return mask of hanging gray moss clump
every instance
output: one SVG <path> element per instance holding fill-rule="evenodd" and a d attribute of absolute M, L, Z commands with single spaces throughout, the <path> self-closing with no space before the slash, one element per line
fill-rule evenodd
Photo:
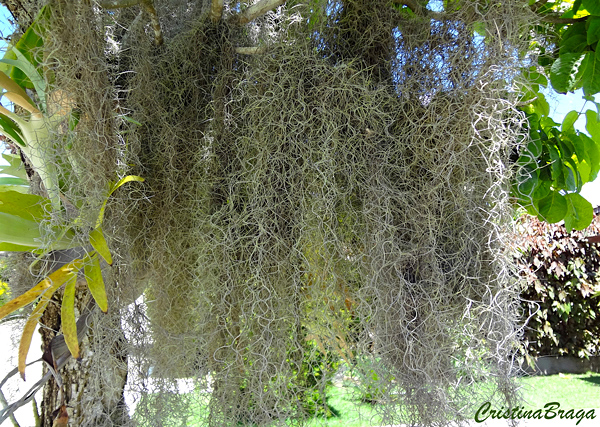
<path fill-rule="evenodd" d="M 377 389 L 381 422 L 435 425 L 470 416 L 471 405 L 492 397 L 476 393 L 480 379 L 493 379 L 506 399 L 512 396 L 510 359 L 516 345 L 518 293 L 509 277 L 505 238 L 511 213 L 508 203 L 506 155 L 521 135 L 521 121 L 508 88 L 517 70 L 518 37 L 528 20 L 527 10 L 517 0 L 483 7 L 472 1 L 457 2 L 456 11 L 436 12 L 431 19 L 379 0 L 316 1 L 310 7 L 293 1 L 242 26 L 238 2 L 227 2 L 219 19 L 211 20 L 211 2 L 156 1 L 165 43 L 157 47 L 150 18 L 132 9 L 104 10 L 77 4 L 63 7 L 64 24 L 54 40 L 61 55 L 81 55 L 69 43 L 96 35 L 99 56 L 79 56 L 80 72 L 56 69 L 64 90 L 73 92 L 91 120 L 79 129 L 80 140 L 73 149 L 81 167 L 90 169 L 87 196 L 119 170 L 145 177 L 143 189 L 117 193 L 107 210 L 106 232 L 117 256 L 108 274 L 113 284 L 109 315 L 126 331 L 121 353 L 129 356 L 129 377 L 125 391 L 141 398 L 133 418 L 143 425 L 230 425 L 301 424 L 315 413 L 306 396 L 323 392 L 341 359 L 363 374 L 362 394 Z M 115 324 L 105 320 L 94 323 L 87 402 L 90 411 L 100 411 L 92 397 L 106 393 L 103 369 L 114 356 L 99 351 Z M 176 394 L 185 377 L 197 387 L 191 394 Z M 486 38 L 474 34 L 473 27 L 486 30 Z M 144 291 L 144 298 L 130 305 Z"/>

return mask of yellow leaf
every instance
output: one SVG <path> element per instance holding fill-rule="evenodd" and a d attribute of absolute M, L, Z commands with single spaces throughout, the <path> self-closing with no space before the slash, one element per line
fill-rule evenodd
<path fill-rule="evenodd" d="M 23 108 L 28 111 L 34 114 L 42 114 L 34 105 L 32 100 L 20 86 L 4 73 L 5 72 L 0 71 L 0 86 L 7 91 L 4 95 L 7 99 Z"/>
<path fill-rule="evenodd" d="M 45 292 L 49 288 L 53 286 L 57 283 L 60 283 L 59 286 L 65 282 L 67 273 L 80 269 L 82 260 L 76 260 L 71 263 L 64 266 L 51 274 L 28 291 L 8 302 L 0 308 L 0 319 L 32 302 Z"/>
<path fill-rule="evenodd" d="M 126 183 L 129 182 L 135 181 L 140 182 L 144 182 L 144 178 L 143 178 L 139 176 L 132 175 L 128 175 L 119 180 L 119 181 L 111 186 L 108 196 L 110 197 L 114 192 L 117 189 Z"/>
<path fill-rule="evenodd" d="M 61 306 L 61 318 L 62 330 L 66 344 L 70 351 L 72 356 L 77 359 L 79 358 L 79 346 L 77 334 L 77 329 L 74 310 L 75 298 L 75 288 L 77 276 L 73 275 L 66 283 Z"/>
<path fill-rule="evenodd" d="M 32 338 L 35 328 L 45 309 L 49 301 L 49 298 L 43 298 L 38 304 L 35 309 L 29 317 L 23 329 L 22 337 L 21 337 L 18 354 L 18 369 L 24 381 L 25 379 L 25 375 L 26 359 L 31 343 Z M 54 292 L 47 291 L 50 297 L 51 297 Z"/>
<path fill-rule="evenodd" d="M 98 227 L 91 231 L 89 235 L 91 245 L 102 257 L 109 265 L 112 265 L 112 257 L 106 241 L 102 231 L 102 227 Z"/>
<path fill-rule="evenodd" d="M 18 356 L 18 370 L 25 381 L 25 375 L 26 359 L 31 343 L 33 334 L 37 323 L 43 314 L 52 296 L 57 289 L 73 277 L 77 277 L 77 272 L 81 267 L 82 263 L 82 259 L 77 259 L 62 267 L 50 275 L 43 282 L 48 280 L 50 284 L 43 293 L 36 307 L 29 317 L 24 327 L 19 347 Z"/>
<path fill-rule="evenodd" d="M 99 261 L 97 255 L 93 255 L 85 265 L 84 270 L 87 283 L 90 291 L 96 302 L 102 311 L 106 313 L 108 309 L 108 305 L 105 286 L 103 279 Z"/>
<path fill-rule="evenodd" d="M 138 176 L 132 175 L 128 175 L 119 180 L 117 183 L 111 183 L 111 184 L 106 197 L 101 207 L 97 221 L 96 228 L 100 228 L 103 222 L 104 214 L 107 202 L 110 196 L 120 187 L 126 183 L 131 181 L 144 182 L 144 178 Z"/>

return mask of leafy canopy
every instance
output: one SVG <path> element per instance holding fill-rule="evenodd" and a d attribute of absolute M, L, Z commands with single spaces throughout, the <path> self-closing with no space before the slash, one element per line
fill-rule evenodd
<path fill-rule="evenodd" d="M 600 169 L 600 105 L 594 101 L 594 95 L 600 92 L 600 55 L 596 54 L 600 36 L 600 3 L 595 0 L 576 0 L 572 1 L 529 1 L 530 7 L 541 17 L 541 22 L 535 27 L 530 46 L 531 50 L 538 54 L 538 65 L 523 71 L 524 84 L 521 89 L 522 111 L 527 115 L 529 139 L 524 141 L 516 158 L 516 174 L 512 192 L 518 204 L 540 219 L 552 223 L 564 221 L 567 230 L 587 228 L 593 217 L 593 206 L 579 194 L 584 184 L 595 180 Z M 561 123 L 555 122 L 550 116 L 550 107 L 543 93 L 545 87 L 561 94 L 583 89 L 584 99 L 594 106 L 586 111 L 570 111 Z M 585 116 L 587 134 L 574 128 L 574 124 L 581 115 Z"/>

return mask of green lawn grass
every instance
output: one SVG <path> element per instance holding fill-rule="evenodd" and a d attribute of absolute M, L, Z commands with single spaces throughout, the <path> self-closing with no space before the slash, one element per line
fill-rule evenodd
<path fill-rule="evenodd" d="M 522 377 L 517 380 L 522 387 L 520 391 L 524 400 L 522 404 L 526 409 L 540 409 L 550 402 L 559 402 L 561 409 L 569 409 L 600 408 L 600 374 L 590 373 L 584 374 L 563 374 L 547 376 Z M 381 425 L 381 419 L 372 405 L 358 402 L 356 396 L 351 387 L 331 387 L 328 402 L 340 415 L 326 420 L 316 420 L 310 423 L 310 427 L 324 426 L 329 427 L 364 427 Z M 484 399 L 481 404 L 485 403 Z"/>
<path fill-rule="evenodd" d="M 357 427 L 361 427 L 376 426 L 381 424 L 381 418 L 377 413 L 376 408 L 372 405 L 358 402 L 353 387 L 335 387 L 331 386 L 328 392 L 328 405 L 334 409 L 339 415 L 328 419 L 313 420 L 307 424 L 310 427 L 324 426 L 329 427 L 344 427 L 348 426 Z"/>
<path fill-rule="evenodd" d="M 547 376 L 540 376 L 524 377 L 519 379 L 519 383 L 523 386 L 522 392 L 528 407 L 536 408 L 542 408 L 546 403 L 555 401 L 561 404 L 561 408 L 600 408 L 600 374 L 588 372 L 587 374 L 562 374 Z"/>
<path fill-rule="evenodd" d="M 600 408 L 600 374 L 590 372 L 586 374 L 564 374 L 545 376 L 522 377 L 517 380 L 522 387 L 520 391 L 524 400 L 521 404 L 526 409 L 542 409 L 547 403 L 558 402 L 561 409 L 583 409 Z M 331 386 L 328 391 L 328 403 L 338 415 L 327 419 L 316 419 L 306 424 L 310 427 L 322 426 L 327 427 L 365 427 L 382 425 L 382 418 L 378 415 L 376 405 L 360 402 L 356 389 L 353 385 L 346 383 L 346 387 L 339 387 Z M 195 392 L 195 398 L 207 403 L 208 396 L 204 393 Z M 201 424 L 198 419 L 188 421 L 187 425 L 192 426 Z M 482 390 L 489 391 L 489 387 L 480 384 Z M 495 404 L 491 409 L 499 409 Z M 485 397 L 483 397 L 481 404 L 485 403 Z M 474 415 L 477 408 L 473 408 Z"/>

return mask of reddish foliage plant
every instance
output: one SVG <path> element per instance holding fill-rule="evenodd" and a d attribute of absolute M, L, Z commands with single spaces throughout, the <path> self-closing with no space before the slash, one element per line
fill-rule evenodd
<path fill-rule="evenodd" d="M 567 232 L 563 224 L 548 224 L 530 216 L 522 217 L 519 223 L 521 231 L 519 245 L 518 263 L 520 268 L 520 274 L 525 278 L 527 286 L 521 294 L 524 315 L 529 317 L 525 333 L 524 341 L 528 354 L 532 356 L 549 355 L 571 355 L 579 357 L 587 357 L 591 355 L 600 355 L 600 298 L 597 294 L 600 289 L 600 237 L 600 218 L 597 208 L 592 223 L 586 230 Z"/>

